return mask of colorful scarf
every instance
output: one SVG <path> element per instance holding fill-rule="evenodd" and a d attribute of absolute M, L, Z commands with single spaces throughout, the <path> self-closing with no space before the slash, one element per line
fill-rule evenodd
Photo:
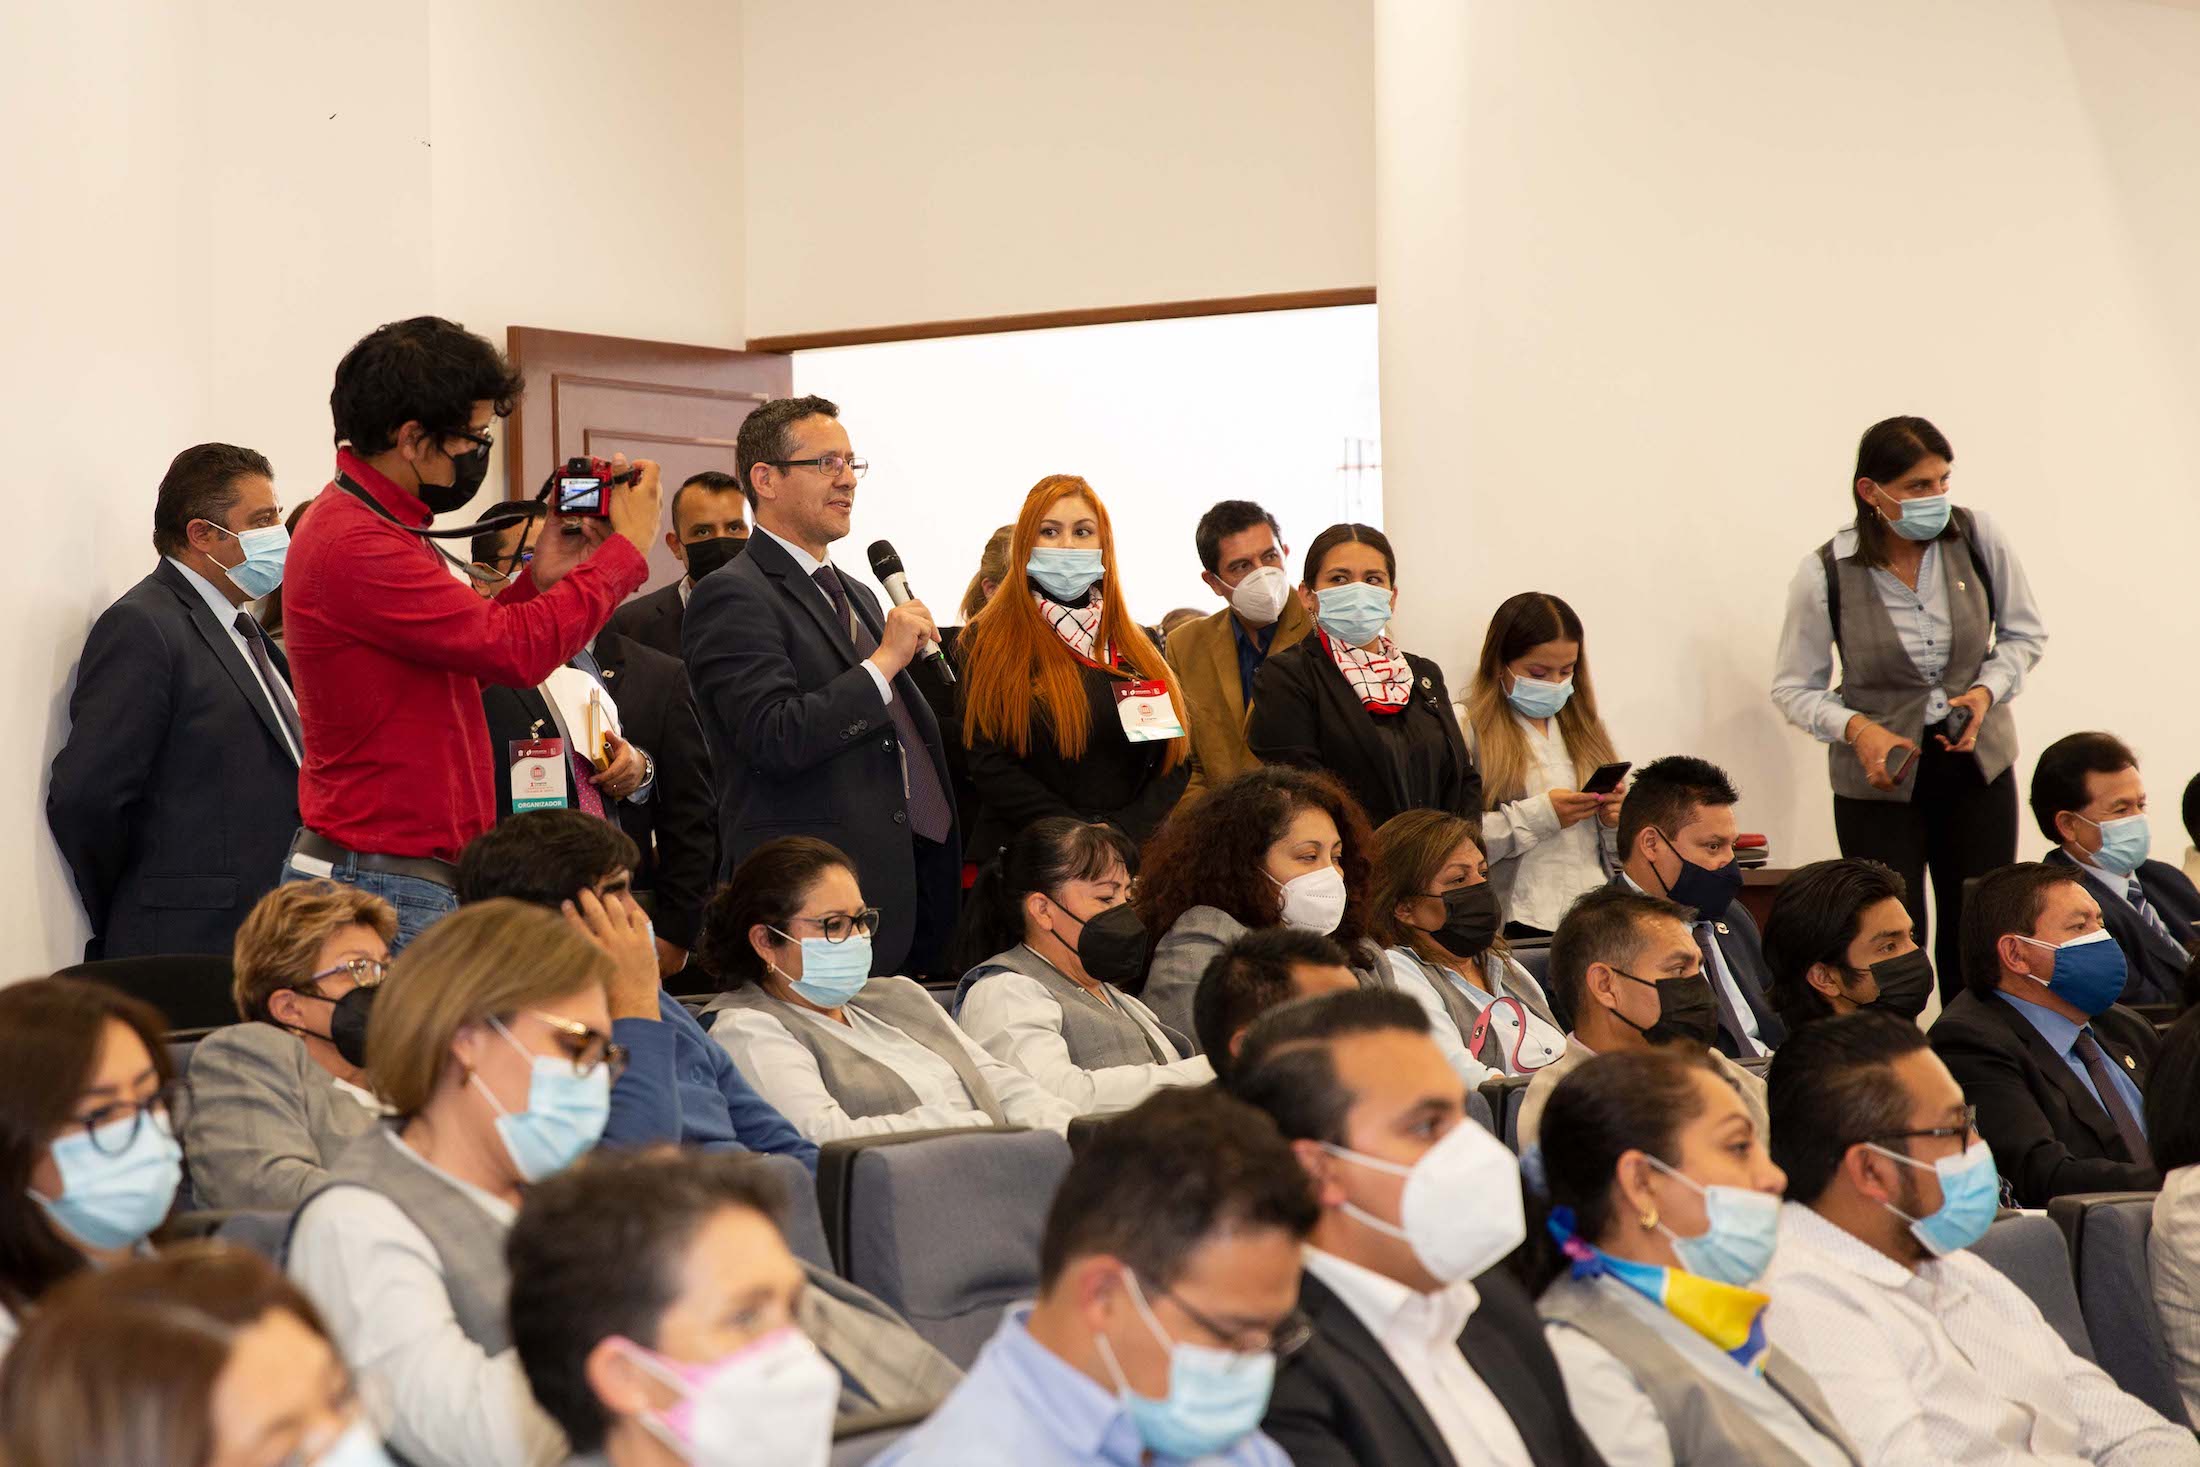
<path fill-rule="evenodd" d="M 1387 636 L 1380 636 L 1376 650 L 1372 653 L 1332 638 L 1324 631 L 1316 634 L 1335 665 L 1370 712 L 1393 715 L 1405 707 L 1411 695 L 1412 673 L 1404 655 Z"/>
<path fill-rule="evenodd" d="M 1086 605 L 1078 607 L 1065 606 L 1033 591 L 1035 603 L 1063 642 L 1080 658 L 1096 665 L 1106 665 L 1096 644 L 1102 618 L 1103 602 L 1097 591 L 1089 597 Z"/>
<path fill-rule="evenodd" d="M 1762 1375 L 1768 1346 L 1763 1317 L 1770 1296 L 1695 1275 L 1678 1268 L 1645 1264 L 1614 1257 L 1575 1235 L 1572 1208 L 1554 1208 L 1547 1225 L 1562 1254 L 1571 1261 L 1571 1276 L 1578 1280 L 1609 1277 L 1660 1306 L 1752 1373 Z"/>

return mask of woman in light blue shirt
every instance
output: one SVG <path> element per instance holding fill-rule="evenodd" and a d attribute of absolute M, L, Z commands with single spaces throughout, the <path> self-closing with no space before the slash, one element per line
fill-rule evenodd
<path fill-rule="evenodd" d="M 1952 505 L 1952 446 L 1922 417 L 1897 417 L 1875 424 L 1862 436 L 1853 481 L 1854 523 L 1805 556 L 1791 583 L 1771 696 L 1786 718 L 1827 745 L 1837 835 L 1842 856 L 1878 860 L 1904 878 L 1919 943 L 1928 935 L 1923 893 L 1928 868 L 1941 925 L 1934 956 L 1944 999 L 1960 987 L 1959 934 L 1964 882 L 2016 859 L 2015 731 L 2007 706 L 2044 650 L 2047 635 L 2022 566 L 1996 525 L 1980 512 Z"/>

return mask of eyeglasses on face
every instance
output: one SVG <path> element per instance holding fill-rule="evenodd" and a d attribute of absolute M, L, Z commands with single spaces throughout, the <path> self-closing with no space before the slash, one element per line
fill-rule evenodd
<path fill-rule="evenodd" d="M 110 1156 L 124 1154 L 135 1141 L 148 1114 L 172 1116 L 175 1100 L 186 1091 L 181 1079 L 169 1081 L 143 1100 L 106 1102 L 72 1117 L 72 1124 L 86 1131 L 94 1151 Z M 131 1123 L 126 1127 L 114 1125 L 126 1119 Z"/>
<path fill-rule="evenodd" d="M 1866 1138 L 1867 1142 L 1887 1141 L 1914 1138 L 1939 1138 L 1959 1140 L 1967 1143 L 1977 1135 L 1977 1107 L 1967 1104 L 1962 1111 L 1962 1125 L 1892 1131 Z"/>
<path fill-rule="evenodd" d="M 1311 1320 L 1300 1310 L 1295 1308 L 1268 1331 L 1226 1329 L 1168 1288 L 1154 1290 L 1159 1297 L 1166 1298 L 1199 1327 L 1233 1353 L 1244 1355 L 1272 1353 L 1279 1359 L 1287 1357 L 1304 1347 L 1312 1338 L 1314 1330 Z"/>
<path fill-rule="evenodd" d="M 387 960 L 364 957 L 355 957 L 333 967 L 310 974 L 301 989 L 314 987 L 324 980 L 340 977 L 349 977 L 357 987 L 366 988 L 378 987 L 384 980 L 390 967 Z"/>
<path fill-rule="evenodd" d="M 783 470 L 796 467 L 814 467 L 830 478 L 838 478 L 844 468 L 859 480 L 866 474 L 868 467 L 867 460 L 837 453 L 830 453 L 804 459 L 766 461 L 773 466 Z"/>
<path fill-rule="evenodd" d="M 531 1010 L 526 1015 L 552 1030 L 577 1076 L 587 1078 L 601 1066 L 607 1067 L 614 1084 L 627 1068 L 629 1050 L 586 1025 L 557 1016 Z"/>
<path fill-rule="evenodd" d="M 866 907 L 853 914 L 830 914 L 820 917 L 797 916 L 788 919 L 789 927 L 804 924 L 816 928 L 828 943 L 840 944 L 853 935 L 871 936 L 875 933 L 881 916 L 877 909 Z M 781 936 L 797 941 L 793 933 L 781 932 Z"/>

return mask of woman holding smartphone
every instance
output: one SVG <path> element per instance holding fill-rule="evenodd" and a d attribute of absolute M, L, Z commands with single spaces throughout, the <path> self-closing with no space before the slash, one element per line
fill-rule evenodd
<path fill-rule="evenodd" d="M 1805 557 L 1791 583 L 1771 697 L 1788 720 L 1828 745 L 1837 837 L 1843 857 L 1877 860 L 1903 877 L 1919 943 L 1929 932 L 1922 893 L 1929 868 L 1940 931 L 1933 950 L 1943 998 L 1960 988 L 1960 917 L 1964 882 L 2016 859 L 2015 731 L 2006 706 L 2043 652 L 2047 635 L 2022 565 L 1992 520 L 1951 501 L 1953 450 L 1943 433 L 1922 417 L 1895 417 L 1875 424 L 1862 435 L 1851 485 L 1855 520 Z M 1841 681 L 1834 684 L 1834 653 L 1840 653 Z"/>

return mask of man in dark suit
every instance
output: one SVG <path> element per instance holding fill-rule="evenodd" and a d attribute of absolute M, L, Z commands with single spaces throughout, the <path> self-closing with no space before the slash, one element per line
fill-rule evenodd
<path fill-rule="evenodd" d="M 71 733 L 53 761 L 47 807 L 48 824 L 72 873 L 91 928 L 86 959 L 169 953 L 229 953 L 236 930 L 259 897 L 276 885 L 298 817 L 299 724 L 286 661 L 244 608 L 279 583 L 287 542 L 267 460 L 254 450 L 203 443 L 175 458 L 156 493 L 153 539 L 162 563 L 97 618 L 87 639 L 70 703 Z"/>
<path fill-rule="evenodd" d="M 873 973 L 927 975 L 946 951 L 960 895 L 960 861 L 953 803 L 937 722 L 907 668 L 937 632 L 928 609 L 914 599 L 882 615 L 874 595 L 829 563 L 830 545 L 849 534 L 856 484 L 863 469 L 830 401 L 806 396 L 762 404 L 741 424 L 735 453 L 757 529 L 744 554 L 697 586 L 683 628 L 684 655 L 718 777 L 722 878 L 759 844 L 798 833 L 829 841 L 853 859 L 867 902 L 883 914 L 873 942 Z"/>
<path fill-rule="evenodd" d="M 683 568 L 683 576 L 671 584 L 627 601 L 610 619 L 610 629 L 677 660 L 682 654 L 682 633 L 685 607 L 696 583 L 742 553 L 749 536 L 746 501 L 736 477 L 719 471 L 706 471 L 687 478 L 673 497 L 671 512 L 674 529 L 665 536 L 667 546 Z"/>
<path fill-rule="evenodd" d="M 1531 1298 L 1502 1262 L 1525 1237 L 1517 1164 L 1500 1143 L 1467 1117 L 1465 1089 L 1429 1036 L 1427 1015 L 1410 997 L 1386 990 L 1356 990 L 1281 1006 L 1256 1021 L 1246 1036 L 1229 1086 L 1276 1122 L 1311 1180 L 1321 1215 L 1305 1251 L 1299 1305 L 1315 1328 L 1308 1345 L 1281 1361 L 1263 1428 L 1300 1467 L 1460 1467 L 1487 1462 L 1532 1462 L 1542 1467 L 1601 1462 L 1567 1405 L 1567 1395 Z M 1441 1207 L 1406 1213 L 1402 1173 L 1443 1199 Z"/>
<path fill-rule="evenodd" d="M 1719 1016 L 1718 1050 L 1732 1058 L 1745 1059 L 1768 1055 L 1785 1036 L 1785 1027 L 1766 996 L 1771 982 L 1757 926 L 1739 900 L 1743 877 L 1735 856 L 1737 792 L 1726 774 L 1710 762 L 1689 756 L 1667 756 L 1640 768 L 1626 789 L 1617 832 L 1622 867 L 1615 879 L 1649 895 L 1665 897 L 1696 912 L 1693 933 L 1704 956 L 1704 975 L 1711 982 Z"/>
<path fill-rule="evenodd" d="M 2121 951 L 2108 936 L 2088 884 L 2068 867 L 2024 862 L 1981 877 L 1964 903 L 1962 943 L 1965 988 L 1928 1031 L 1931 1045 L 1978 1111 L 1977 1127 L 2020 1206 L 2043 1207 L 2054 1197 L 2072 1193 L 2155 1189 L 2161 1182 L 2145 1133 L 2144 1092 L 2158 1046 L 2151 1023 L 2113 1001 L 2126 982 Z"/>
<path fill-rule="evenodd" d="M 2103 921 L 2125 955 L 2129 976 L 2123 1003 L 2178 1004 L 2193 942 L 2200 937 L 2200 891 L 2180 868 L 2152 859 L 2146 790 L 2132 749 L 2106 732 L 2082 732 L 2059 739 L 2039 755 L 2030 786 L 2030 805 L 2041 832 L 2059 846 L 2045 860 L 2078 871 L 2101 910 Z"/>

